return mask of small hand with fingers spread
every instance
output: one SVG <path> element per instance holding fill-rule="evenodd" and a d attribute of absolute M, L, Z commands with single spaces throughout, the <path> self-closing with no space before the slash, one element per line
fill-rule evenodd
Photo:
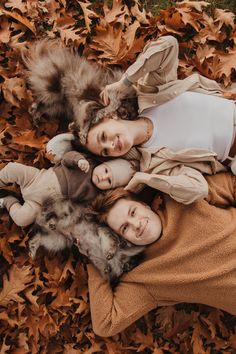
<path fill-rule="evenodd" d="M 78 162 L 78 166 L 83 172 L 87 173 L 89 170 L 90 166 L 89 162 L 85 159 L 80 159 Z"/>

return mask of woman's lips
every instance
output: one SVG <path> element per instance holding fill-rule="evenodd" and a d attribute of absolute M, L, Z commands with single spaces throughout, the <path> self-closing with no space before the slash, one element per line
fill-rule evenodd
<path fill-rule="evenodd" d="M 146 228 L 148 223 L 148 219 L 146 219 L 142 228 L 140 232 L 136 237 L 137 239 L 141 239 L 143 234 L 144 234 Z"/>

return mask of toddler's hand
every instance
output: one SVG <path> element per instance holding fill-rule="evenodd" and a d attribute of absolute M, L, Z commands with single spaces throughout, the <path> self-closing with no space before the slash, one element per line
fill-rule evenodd
<path fill-rule="evenodd" d="M 85 159 L 80 159 L 78 162 L 78 166 L 83 172 L 87 173 L 89 170 L 90 166 L 89 162 Z"/>

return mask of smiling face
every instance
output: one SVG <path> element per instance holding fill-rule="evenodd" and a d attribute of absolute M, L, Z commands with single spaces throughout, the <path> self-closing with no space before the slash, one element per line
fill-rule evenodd
<path fill-rule="evenodd" d="M 160 236 L 162 228 L 161 222 L 159 216 L 151 210 L 151 208 L 145 204 L 135 201 L 127 199 L 122 198 L 117 201 L 114 205 L 108 212 L 106 217 L 106 221 L 109 226 L 118 234 L 122 237 L 136 245 L 146 245 L 151 243 L 157 240 Z"/>
<path fill-rule="evenodd" d="M 98 189 L 105 190 L 112 188 L 112 173 L 109 167 L 104 164 L 100 164 L 94 168 L 92 175 L 92 181 Z"/>
<path fill-rule="evenodd" d="M 104 120 L 91 128 L 88 133 L 87 140 L 86 148 L 95 155 L 116 157 L 122 156 L 128 152 L 134 144 L 132 133 L 128 130 L 124 120 L 118 119 L 104 119 Z"/>

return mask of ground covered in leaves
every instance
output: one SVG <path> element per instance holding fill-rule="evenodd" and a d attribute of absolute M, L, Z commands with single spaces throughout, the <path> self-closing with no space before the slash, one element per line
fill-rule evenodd
<path fill-rule="evenodd" d="M 45 154 L 45 142 L 60 131 L 57 121 L 44 121 L 36 131 L 32 124 L 32 118 L 27 111 L 33 100 L 32 94 L 27 86 L 21 52 L 33 42 L 42 38 L 59 38 L 68 46 L 73 45 L 77 47 L 79 52 L 88 58 L 109 65 L 120 65 L 125 68 L 134 61 L 137 53 L 141 51 L 146 41 L 161 35 L 172 34 L 178 39 L 180 46 L 180 57 L 179 74 L 180 78 L 187 76 L 196 71 L 227 86 L 236 80 L 235 66 L 236 62 L 236 31 L 234 15 L 221 9 L 209 10 L 209 4 L 204 1 L 188 1 L 176 2 L 175 6 L 162 11 L 157 17 L 148 12 L 135 0 L 113 0 L 113 6 L 98 1 L 56 0 L 2 0 L 0 7 L 0 135 L 0 169 L 9 161 L 17 161 L 41 168 L 51 166 Z M 21 229 L 15 226 L 6 213 L 0 212 L 0 330 L 1 354 L 8 353 L 20 354 L 99 353 L 105 354 L 134 353 L 158 354 L 175 353 L 198 353 L 218 354 L 236 352 L 236 318 L 219 310 L 196 304 L 157 308 L 116 337 L 102 339 L 95 335 L 92 330 L 87 290 L 87 275 L 85 266 L 76 250 L 52 257 L 41 253 L 35 262 L 30 259 L 27 252 L 27 245 L 29 238 L 29 229 Z"/>

